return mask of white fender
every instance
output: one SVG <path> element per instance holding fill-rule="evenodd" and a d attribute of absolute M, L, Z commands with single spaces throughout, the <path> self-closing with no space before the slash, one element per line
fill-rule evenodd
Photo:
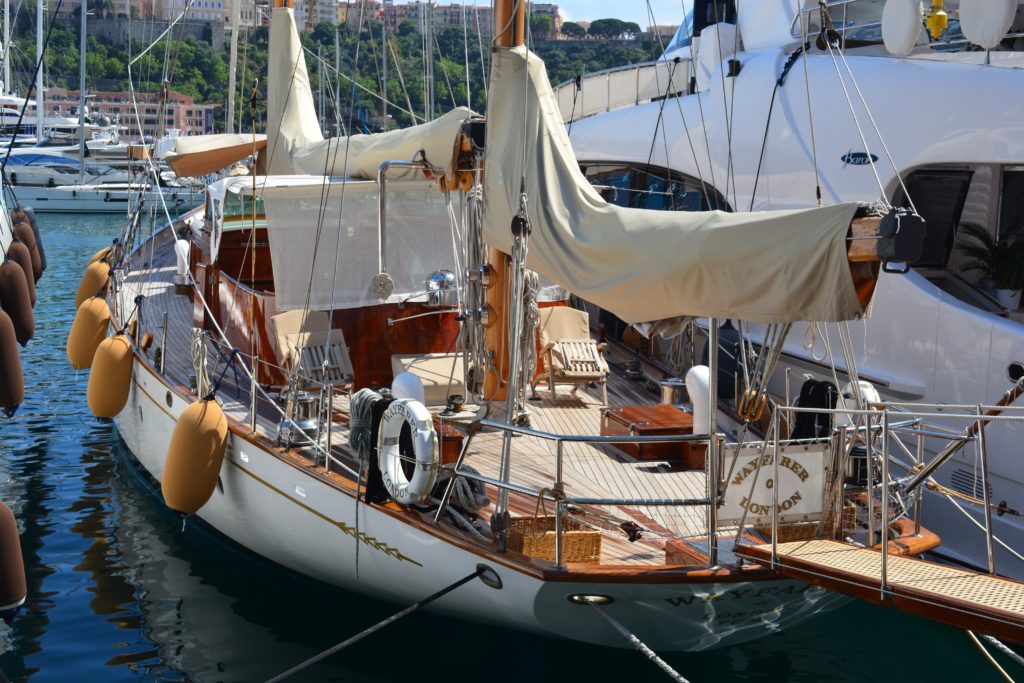
<path fill-rule="evenodd" d="M 896 56 L 905 57 L 911 54 L 922 31 L 923 23 L 923 12 L 920 0 L 887 0 L 883 10 L 881 23 L 883 42 L 888 52 Z"/>
<path fill-rule="evenodd" d="M 693 434 L 707 434 L 709 419 L 710 370 L 708 366 L 698 365 L 690 368 L 685 378 L 687 388 L 693 407 Z"/>
<path fill-rule="evenodd" d="M 959 12 L 960 27 L 966 39 L 975 44 L 985 49 L 995 48 L 1007 34 L 1011 27 L 1017 10 L 1017 0 L 961 0 Z"/>
<path fill-rule="evenodd" d="M 836 407 L 837 411 L 836 415 L 835 426 L 852 426 L 855 421 L 856 416 L 841 411 L 845 409 L 859 409 L 854 396 L 852 382 L 848 382 L 843 387 L 838 398 Z M 881 397 L 874 385 L 868 381 L 859 380 L 859 392 L 865 408 L 871 403 L 881 403 Z"/>
<path fill-rule="evenodd" d="M 378 435 L 378 462 L 384 485 L 394 500 L 405 505 L 420 503 L 427 499 L 436 481 L 438 460 L 437 436 L 434 430 L 431 415 L 422 403 L 409 398 L 394 401 L 382 415 Z M 402 454 L 400 450 L 400 438 L 403 425 L 408 425 L 411 432 L 415 464 L 412 479 L 406 476 L 402 466 Z"/>

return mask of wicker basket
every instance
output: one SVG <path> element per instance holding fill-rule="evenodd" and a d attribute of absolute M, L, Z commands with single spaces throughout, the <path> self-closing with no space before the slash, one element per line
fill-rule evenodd
<path fill-rule="evenodd" d="M 812 540 L 817 536 L 819 525 L 817 522 L 798 522 L 798 523 L 778 524 L 778 542 L 783 543 L 793 541 L 801 541 Z M 772 530 L 771 525 L 755 527 L 759 534 L 767 540 L 771 541 Z"/>
<path fill-rule="evenodd" d="M 556 534 L 554 516 L 542 516 L 538 517 L 519 517 L 510 519 L 508 543 L 509 549 L 531 557 L 551 562 L 555 561 Z M 562 562 L 591 563 L 599 563 L 601 552 L 601 535 L 599 531 L 586 529 L 577 522 L 569 518 L 563 518 Z"/>

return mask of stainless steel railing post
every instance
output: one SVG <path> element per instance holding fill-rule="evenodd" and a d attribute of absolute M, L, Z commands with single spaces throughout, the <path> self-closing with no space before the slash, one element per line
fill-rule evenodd
<path fill-rule="evenodd" d="M 915 534 L 920 533 L 922 516 L 923 492 L 922 488 L 918 487 L 915 492 L 915 513 L 914 518 L 915 530 Z M 916 447 L 916 465 L 919 467 L 923 465 L 924 459 L 924 443 L 923 426 L 920 419 L 917 420 L 918 428 Z"/>
<path fill-rule="evenodd" d="M 995 562 L 993 540 L 991 502 L 991 494 L 989 486 L 987 447 L 985 432 L 985 421 L 981 419 L 984 411 L 980 405 L 976 408 L 980 419 L 977 421 L 980 458 L 981 462 L 984 514 L 986 540 L 987 566 L 990 574 L 995 574 Z"/>
<path fill-rule="evenodd" d="M 889 480 L 888 474 L 889 446 L 889 412 L 885 408 L 882 412 L 882 459 L 881 466 L 882 488 L 882 498 L 880 508 L 882 517 L 881 558 L 882 563 L 881 570 L 881 598 L 886 600 L 888 587 L 887 575 L 889 528 L 888 520 Z M 873 544 L 874 538 L 873 534 L 870 539 Z M 869 504 L 873 504 L 873 500 L 869 499 Z"/>
<path fill-rule="evenodd" d="M 168 327 L 169 323 L 168 318 L 168 311 L 163 311 L 163 324 L 162 326 L 163 330 L 161 344 L 161 353 L 159 367 L 158 369 L 160 374 L 163 375 L 165 366 L 167 350 L 168 336 Z"/>
<path fill-rule="evenodd" d="M 866 415 L 866 431 L 865 435 L 867 478 L 867 505 L 868 527 L 869 538 L 873 544 L 875 536 L 875 523 L 874 502 L 875 498 L 874 477 L 873 439 L 872 424 L 872 415 Z"/>
<path fill-rule="evenodd" d="M 556 535 L 555 550 L 555 568 L 558 570 L 564 570 L 565 568 L 562 560 L 563 550 L 563 531 L 562 516 L 563 512 L 561 499 L 555 501 L 555 531 Z"/>
<path fill-rule="evenodd" d="M 780 438 L 780 416 L 779 411 L 775 411 L 774 414 L 772 427 L 773 435 L 773 469 L 772 492 L 773 499 L 772 510 L 772 567 L 776 566 L 778 562 L 778 525 L 779 521 L 778 514 L 779 510 L 778 499 L 779 464 Z"/>
<path fill-rule="evenodd" d="M 259 356 L 253 356 L 252 379 L 250 389 L 250 404 L 251 418 L 250 426 L 253 434 L 257 433 L 257 409 L 258 393 L 259 389 L 258 384 L 258 378 Z"/>

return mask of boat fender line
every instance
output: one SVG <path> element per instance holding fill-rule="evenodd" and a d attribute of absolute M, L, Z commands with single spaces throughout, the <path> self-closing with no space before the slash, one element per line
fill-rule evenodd
<path fill-rule="evenodd" d="M 29 225 L 34 234 L 38 252 L 41 260 L 42 271 L 45 271 L 47 267 L 47 261 L 44 247 L 34 210 L 30 207 L 21 207 L 22 215 Z"/>
<path fill-rule="evenodd" d="M 350 420 L 349 443 L 352 448 L 361 454 L 369 451 L 373 444 L 372 431 L 373 433 L 372 413 L 373 403 L 382 399 L 380 394 L 370 388 L 362 388 L 352 396 L 350 404 Z"/>
<path fill-rule="evenodd" d="M 33 272 L 34 283 L 38 281 L 42 274 L 42 260 L 38 248 L 37 241 L 30 225 L 26 221 L 22 221 L 14 225 L 13 230 L 14 237 L 20 240 L 28 249 L 30 253 Z"/>
<path fill-rule="evenodd" d="M 24 381 L 14 326 L 7 313 L 0 309 L 0 408 L 7 417 L 12 417 L 24 399 Z"/>
<path fill-rule="evenodd" d="M 110 321 L 110 310 L 105 298 L 95 296 L 89 298 L 78 307 L 67 341 L 67 354 L 71 366 L 76 369 L 86 369 L 91 367 L 97 349 L 106 337 Z"/>
<path fill-rule="evenodd" d="M 94 296 L 103 296 L 106 290 L 111 268 L 109 264 L 102 260 L 98 260 L 89 264 L 80 282 L 75 301 L 76 307 L 79 306 L 87 299 Z"/>
<path fill-rule="evenodd" d="M 91 264 L 100 261 L 107 261 L 112 253 L 113 250 L 113 246 L 109 246 L 100 250 L 93 255 L 88 263 Z"/>
<path fill-rule="evenodd" d="M 372 401 L 370 416 L 371 427 L 370 448 L 367 454 L 367 472 L 363 500 L 368 503 L 384 503 L 391 499 L 387 489 L 384 485 L 380 469 L 377 448 L 378 436 L 381 425 L 381 418 L 384 412 L 394 399 L 389 389 L 385 388 L 376 389 L 381 399 Z"/>
<path fill-rule="evenodd" d="M 499 591 L 503 586 L 502 580 L 495 570 L 486 564 L 478 563 L 474 571 L 432 594 L 370 627 L 282 673 L 269 679 L 266 683 L 279 683 L 295 675 L 392 624 L 422 607 L 426 606 L 477 578 L 485 585 Z"/>
<path fill-rule="evenodd" d="M 10 243 L 7 256 L 18 264 L 24 273 L 28 288 L 31 306 L 34 307 L 36 300 L 36 291 L 34 273 L 32 265 L 32 257 L 26 245 L 15 237 Z"/>
<path fill-rule="evenodd" d="M 226 418 L 217 400 L 204 398 L 194 402 L 185 409 L 179 417 L 172 434 L 165 461 L 161 485 L 165 502 L 169 508 L 184 515 L 194 514 L 209 500 L 216 488 L 226 448 L 228 428 Z"/>
<path fill-rule="evenodd" d="M 9 315 L 14 328 L 18 343 L 25 347 L 34 335 L 35 325 L 33 309 L 31 303 L 27 282 L 21 267 L 13 261 L 5 260 L 0 266 L 0 307 Z"/>
<path fill-rule="evenodd" d="M 433 427 L 432 416 L 422 403 L 409 398 L 397 400 L 390 404 L 381 416 L 377 442 L 378 463 L 385 488 L 395 501 L 404 505 L 419 504 L 427 499 L 435 483 L 439 461 L 437 437 Z M 403 432 L 407 425 L 411 439 L 411 446 L 415 464 L 411 478 L 406 475 L 402 463 L 409 458 L 403 454 Z"/>
<path fill-rule="evenodd" d="M 16 520 L 12 512 L 7 505 L 0 501 L 0 617 L 8 624 L 17 611 L 25 602 L 27 595 L 27 586 L 23 559 Z"/>
<path fill-rule="evenodd" d="M 131 342 L 128 336 L 121 332 L 102 341 L 95 351 L 90 375 L 88 380 L 87 401 L 92 414 L 98 418 L 113 418 L 122 411 L 127 402 L 131 385 L 134 356 Z"/>
<path fill-rule="evenodd" d="M 610 603 L 611 599 L 605 596 L 575 596 L 570 596 L 570 602 L 577 604 L 584 604 L 590 606 L 621 635 L 640 652 L 672 679 L 678 683 L 689 683 L 687 680 L 624 626 L 607 612 L 601 605 Z"/>

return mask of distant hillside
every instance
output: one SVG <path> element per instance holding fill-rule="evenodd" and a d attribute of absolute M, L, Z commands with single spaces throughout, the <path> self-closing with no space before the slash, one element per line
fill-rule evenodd
<path fill-rule="evenodd" d="M 173 90 L 195 96 L 200 103 L 225 102 L 228 80 L 228 53 L 214 48 L 208 42 L 191 35 L 181 38 L 174 32 L 135 63 L 131 69 L 137 91 L 156 92 L 165 76 Z M 360 34 L 343 25 L 338 27 L 341 52 L 341 120 L 361 130 L 380 130 L 383 113 L 379 98 L 382 73 L 381 27 L 375 23 Z M 436 34 L 434 70 L 435 113 L 468 103 L 481 113 L 485 107 L 484 73 L 480 59 L 480 38 L 471 30 L 465 46 L 462 28 L 448 27 Z M 557 84 L 587 72 L 654 59 L 656 52 L 651 44 L 629 44 L 589 41 L 546 41 L 537 48 L 546 65 L 552 83 Z M 401 126 L 412 122 L 406 110 L 424 116 L 423 42 L 412 23 L 406 21 L 389 38 L 391 44 L 387 80 L 388 98 L 395 106 L 388 112 Z M 263 127 L 268 30 L 263 28 L 242 31 L 239 52 L 239 91 L 235 104 L 245 130 L 252 128 L 248 103 L 255 77 L 259 77 L 256 101 L 257 127 Z M 90 34 L 87 39 L 87 88 L 91 90 L 128 90 L 128 60 L 147 46 L 133 42 L 130 49 Z M 333 104 L 339 80 L 335 72 L 335 26 L 324 22 L 303 36 L 314 92 L 318 92 L 321 76 L 325 76 L 325 118 L 333 122 L 339 117 Z M 46 85 L 78 90 L 78 25 L 74 21 L 66 26 L 58 23 L 53 26 L 46 58 Z M 12 44 L 12 80 L 19 93 L 27 93 L 34 68 L 35 40 L 34 29 L 24 9 L 17 18 Z M 318 49 L 322 55 L 324 68 L 315 61 Z M 353 93 L 351 74 L 359 85 Z M 469 82 L 465 76 L 468 56 Z"/>

